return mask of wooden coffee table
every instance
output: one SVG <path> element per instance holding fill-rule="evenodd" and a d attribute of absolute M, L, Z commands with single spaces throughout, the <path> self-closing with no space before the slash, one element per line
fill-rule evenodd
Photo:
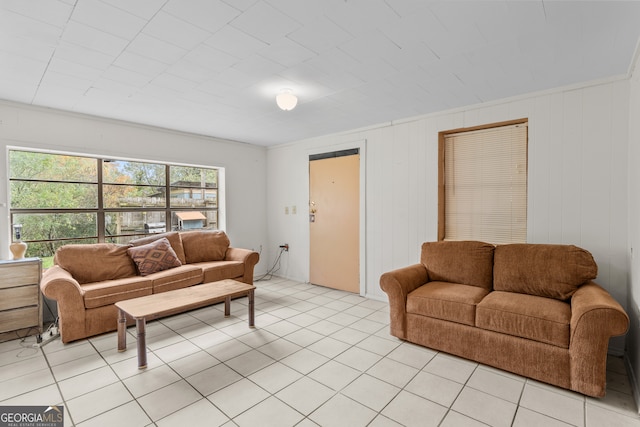
<path fill-rule="evenodd" d="M 114 304 L 118 309 L 118 352 L 126 351 L 126 329 L 127 315 L 136 321 L 137 337 L 138 368 L 143 369 L 147 367 L 146 347 L 146 321 L 209 305 L 224 300 L 225 304 L 225 317 L 230 316 L 230 303 L 232 298 L 248 296 L 248 303 L 249 327 L 254 327 L 254 294 L 255 286 L 229 279 L 184 288 L 118 302 Z"/>

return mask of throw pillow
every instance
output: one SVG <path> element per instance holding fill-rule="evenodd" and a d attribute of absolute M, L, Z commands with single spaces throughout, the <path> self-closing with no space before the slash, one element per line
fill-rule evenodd
<path fill-rule="evenodd" d="M 167 238 L 162 238 L 147 244 L 139 246 L 129 247 L 128 252 L 135 263 L 141 276 L 146 276 L 153 273 L 177 267 L 182 265 L 171 245 Z"/>
<path fill-rule="evenodd" d="M 153 242 L 162 238 L 167 238 L 172 248 L 175 252 L 178 258 L 182 264 L 186 264 L 185 256 L 181 238 L 179 233 L 174 231 L 175 232 L 169 232 L 158 234 L 154 234 L 144 237 L 136 239 L 129 241 L 129 245 L 134 246 L 139 246 L 147 244 Z"/>

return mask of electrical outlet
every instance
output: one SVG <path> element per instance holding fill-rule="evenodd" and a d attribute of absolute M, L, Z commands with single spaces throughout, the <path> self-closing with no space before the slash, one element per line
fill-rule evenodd
<path fill-rule="evenodd" d="M 289 246 L 286 242 L 285 244 L 278 246 L 286 252 L 290 251 L 289 250 Z"/>

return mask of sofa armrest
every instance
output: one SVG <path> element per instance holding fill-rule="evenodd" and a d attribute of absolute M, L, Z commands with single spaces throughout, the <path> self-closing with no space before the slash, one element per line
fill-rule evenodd
<path fill-rule="evenodd" d="M 40 285 L 43 294 L 49 298 L 57 301 L 63 299 L 68 296 L 73 297 L 78 296 L 82 299 L 84 291 L 80 286 L 77 280 L 73 278 L 69 272 L 58 265 L 55 265 L 44 271 Z"/>
<path fill-rule="evenodd" d="M 612 336 L 624 335 L 629 327 L 629 317 L 618 302 L 604 289 L 592 281 L 578 288 L 571 299 L 570 345 L 571 371 L 571 380 L 573 389 L 592 396 L 604 396 L 606 387 L 606 363 L 609 340 Z"/>
<path fill-rule="evenodd" d="M 391 271 L 383 274 L 380 278 L 380 285 L 382 290 L 387 293 L 390 307 L 390 322 L 391 334 L 402 339 L 406 339 L 406 307 L 407 295 L 414 290 L 428 282 L 428 274 L 426 268 L 421 264 L 415 264 L 410 266 Z"/>
<path fill-rule="evenodd" d="M 242 280 L 242 282 L 249 284 L 253 284 L 253 279 L 254 269 L 255 265 L 259 262 L 259 253 L 251 250 L 239 248 L 229 247 L 226 252 L 225 257 L 225 261 L 239 261 L 244 263 L 244 274 Z"/>
<path fill-rule="evenodd" d="M 57 265 L 55 265 L 44 271 L 40 284 L 41 291 L 47 297 L 56 301 L 58 307 L 59 325 L 62 341 L 67 342 L 73 339 L 76 334 L 76 328 L 84 331 L 85 321 L 84 290 L 68 271 Z"/>

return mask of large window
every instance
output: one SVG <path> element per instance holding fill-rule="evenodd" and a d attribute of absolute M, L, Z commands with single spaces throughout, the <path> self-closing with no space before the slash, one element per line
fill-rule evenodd
<path fill-rule="evenodd" d="M 27 256 L 51 257 L 59 246 L 70 243 L 88 243 L 103 242 L 122 243 L 147 234 L 175 230 L 218 229 L 218 169 L 123 160 L 97 158 L 15 150 L 9 150 L 9 175 L 11 198 L 11 224 L 21 228 L 21 239 L 29 244 Z"/>
<path fill-rule="evenodd" d="M 441 133 L 439 152 L 440 159 L 439 196 L 439 240 L 478 240 L 497 244 L 526 242 L 527 224 L 527 122 L 523 121 L 499 124 L 486 127 Z"/>

